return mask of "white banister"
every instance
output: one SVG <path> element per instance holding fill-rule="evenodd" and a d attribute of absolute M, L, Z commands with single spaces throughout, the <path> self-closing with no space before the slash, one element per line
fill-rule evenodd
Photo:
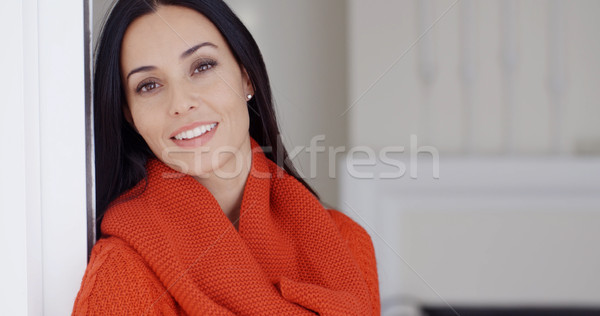
<path fill-rule="evenodd" d="M 473 113 L 474 109 L 473 105 L 474 95 L 474 85 L 476 73 L 476 68 L 475 55 L 476 47 L 474 31 L 474 12 L 472 0 L 463 0 L 461 4 L 460 11 L 461 20 L 460 25 L 460 76 L 461 80 L 463 105 L 462 110 L 462 129 L 463 151 L 466 153 L 474 153 L 474 117 Z"/>
<path fill-rule="evenodd" d="M 566 57 L 565 22 L 564 9 L 563 2 L 559 0 L 553 0 L 549 2 L 548 29 L 548 47 L 549 73 L 548 77 L 549 83 L 549 89 L 548 89 L 550 104 L 550 124 L 551 152 L 558 154 L 565 154 L 569 152 L 567 145 L 567 132 L 565 129 L 565 113 L 564 95 L 566 88 L 566 68 L 565 61 Z"/>
<path fill-rule="evenodd" d="M 419 74 L 423 89 L 422 101 L 419 107 L 419 117 L 418 136 L 422 143 L 428 144 L 431 140 L 431 131 L 432 127 L 430 123 L 431 119 L 432 105 L 431 103 L 432 89 L 436 76 L 436 66 L 432 25 L 434 23 L 432 7 L 432 0 L 422 0 L 418 2 L 418 14 L 419 18 L 418 37 L 423 36 L 419 42 Z"/>
<path fill-rule="evenodd" d="M 514 114 L 515 116 L 516 99 L 515 72 L 517 65 L 518 56 L 517 47 L 517 27 L 516 4 L 515 0 L 506 0 L 500 2 L 501 10 L 501 24 L 500 31 L 501 43 L 500 41 L 503 90 L 503 101 L 504 105 L 503 110 L 503 134 L 504 139 L 503 152 L 511 154 L 516 154 L 515 144 L 516 140 Z"/>

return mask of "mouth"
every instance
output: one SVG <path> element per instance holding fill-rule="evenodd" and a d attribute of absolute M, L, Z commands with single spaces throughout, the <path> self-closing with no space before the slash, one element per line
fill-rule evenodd
<path fill-rule="evenodd" d="M 179 146 L 184 147 L 194 147 L 202 145 L 207 143 L 211 139 L 215 132 L 218 126 L 218 122 L 214 122 L 208 124 L 198 125 L 188 128 L 184 127 L 184 130 L 178 132 L 178 133 L 171 137 L 171 140 Z"/>
<path fill-rule="evenodd" d="M 172 138 L 172 139 L 181 140 L 187 140 L 202 136 L 203 135 L 209 132 L 214 128 L 216 127 L 218 123 L 211 123 L 213 124 L 208 124 L 199 126 L 189 130 L 183 131 L 173 137 Z"/>

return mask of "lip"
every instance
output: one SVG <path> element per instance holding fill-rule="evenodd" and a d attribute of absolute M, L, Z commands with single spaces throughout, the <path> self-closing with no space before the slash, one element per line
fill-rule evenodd
<path fill-rule="evenodd" d="M 211 140 L 219 126 L 219 122 L 197 122 L 185 126 L 179 129 L 172 134 L 171 139 L 177 146 L 184 148 L 193 148 L 205 145 L 207 143 Z M 211 124 L 215 123 L 218 124 L 213 128 L 213 129 L 200 136 L 196 137 L 192 139 L 186 139 L 178 140 L 173 137 L 184 131 L 185 131 L 204 125 Z"/>
<path fill-rule="evenodd" d="M 209 124 L 217 123 L 218 125 L 218 122 L 214 121 L 203 121 L 201 122 L 196 122 L 189 124 L 186 125 L 178 129 L 172 133 L 172 134 L 168 137 L 172 139 L 173 138 L 180 133 L 189 130 L 191 130 L 199 126 L 206 125 L 211 125 Z"/>

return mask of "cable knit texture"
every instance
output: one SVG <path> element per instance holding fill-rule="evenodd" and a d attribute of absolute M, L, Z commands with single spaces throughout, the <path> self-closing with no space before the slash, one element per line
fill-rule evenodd
<path fill-rule="evenodd" d="M 148 181 L 143 181 L 116 201 L 105 214 L 101 227 L 102 237 L 95 246 L 73 308 L 73 315 L 315 315 L 380 315 L 378 282 L 374 252 L 371 240 L 365 230 L 345 215 L 337 211 L 324 209 L 316 198 L 300 183 L 267 158 L 257 143 L 252 139 L 252 167 L 245 187 L 240 211 L 239 230 L 235 229 L 210 192 L 192 177 L 177 172 L 154 158 L 147 163 Z"/>

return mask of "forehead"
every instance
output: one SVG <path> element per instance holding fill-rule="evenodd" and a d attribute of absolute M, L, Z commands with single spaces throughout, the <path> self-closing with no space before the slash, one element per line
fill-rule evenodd
<path fill-rule="evenodd" d="M 223 38 L 218 30 L 211 21 L 201 14 L 194 10 L 183 7 L 182 6 L 161 6 L 154 12 L 143 16 L 133 21 L 125 32 L 121 52 L 121 60 L 124 66 L 134 61 L 138 62 L 151 61 L 157 58 L 166 58 L 178 56 L 184 51 L 199 43 L 206 42 L 212 42 L 220 48 L 227 47 Z"/>

